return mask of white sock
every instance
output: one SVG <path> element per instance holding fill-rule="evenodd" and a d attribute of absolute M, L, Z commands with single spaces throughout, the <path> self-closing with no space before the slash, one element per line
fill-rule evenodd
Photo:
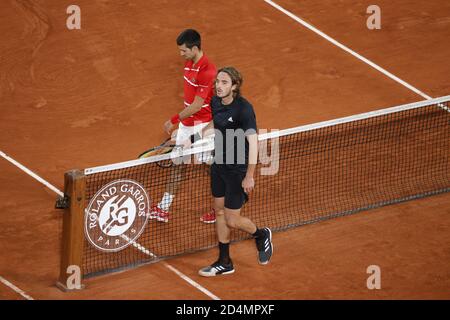
<path fill-rule="evenodd" d="M 161 201 L 158 205 L 159 208 L 165 211 L 168 211 L 171 204 L 173 200 L 174 196 L 175 195 L 172 195 L 167 192 L 165 192 Z"/>

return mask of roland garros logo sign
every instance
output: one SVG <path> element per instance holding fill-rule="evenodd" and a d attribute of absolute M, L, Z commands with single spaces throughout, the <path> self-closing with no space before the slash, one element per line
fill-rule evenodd
<path fill-rule="evenodd" d="M 116 180 L 102 187 L 94 196 L 91 200 L 86 210 L 85 219 L 85 233 L 88 240 L 94 247 L 102 251 L 111 252 L 122 250 L 131 244 L 140 236 L 144 229 L 148 218 L 149 198 L 143 186 L 132 180 Z"/>

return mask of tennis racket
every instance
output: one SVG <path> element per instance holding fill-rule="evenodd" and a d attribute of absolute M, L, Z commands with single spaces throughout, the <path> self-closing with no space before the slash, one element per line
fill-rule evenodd
<path fill-rule="evenodd" d="M 162 143 L 158 146 L 153 147 L 145 151 L 138 156 L 139 159 L 146 158 L 153 156 L 164 154 L 171 152 L 175 146 L 170 138 L 168 138 Z"/>
<path fill-rule="evenodd" d="M 171 138 L 168 138 L 158 146 L 153 147 L 145 151 L 138 156 L 139 159 L 151 157 L 152 156 L 170 153 L 176 145 L 175 144 Z M 197 132 L 196 134 L 191 136 L 190 138 L 192 144 L 196 141 L 201 142 L 201 137 L 200 137 Z"/>
<path fill-rule="evenodd" d="M 138 157 L 140 159 L 146 158 L 158 155 L 166 154 L 172 152 L 175 147 L 177 147 L 169 137 L 162 143 L 158 146 L 153 147 L 141 153 Z M 214 137 L 212 136 L 201 139 L 199 135 L 197 134 L 191 136 L 191 142 L 193 142 L 191 148 L 206 146 L 210 143 Z M 173 159 L 162 160 L 157 162 L 157 165 L 161 167 L 166 168 L 170 167 L 174 164 Z"/>
<path fill-rule="evenodd" d="M 176 145 L 173 142 L 170 138 L 169 138 L 164 141 L 164 142 L 157 146 L 151 148 L 145 151 L 138 156 L 139 159 L 141 159 L 164 154 L 170 153 Z M 162 160 L 157 162 L 157 165 L 161 167 L 166 168 L 170 167 L 174 164 L 173 163 L 171 159 L 166 159 L 168 160 Z"/>

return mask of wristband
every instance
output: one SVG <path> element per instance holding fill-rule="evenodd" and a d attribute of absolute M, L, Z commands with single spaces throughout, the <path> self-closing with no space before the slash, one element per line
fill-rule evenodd
<path fill-rule="evenodd" d="M 171 123 L 175 125 L 176 124 L 179 122 L 180 122 L 180 118 L 179 114 L 174 115 L 171 119 L 170 118 Z"/>

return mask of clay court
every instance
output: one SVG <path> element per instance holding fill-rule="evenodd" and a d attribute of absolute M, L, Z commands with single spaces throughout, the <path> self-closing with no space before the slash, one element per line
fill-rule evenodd
<path fill-rule="evenodd" d="M 367 24 L 369 0 L 348 1 L 278 0 L 274 2 L 259 0 L 218 2 L 202 0 L 185 1 L 109 0 L 80 0 L 75 3 L 81 8 L 81 30 L 68 30 L 66 25 L 68 1 L 44 0 L 7 0 L 0 3 L 0 111 L 0 150 L 60 190 L 64 190 L 64 173 L 72 169 L 82 169 L 135 159 L 145 148 L 157 145 L 166 138 L 162 124 L 183 107 L 183 62 L 175 42 L 177 35 L 186 28 L 195 28 L 201 33 L 203 50 L 218 67 L 232 65 L 244 74 L 244 95 L 255 107 L 259 129 L 285 129 L 450 95 L 450 2 L 443 0 L 431 1 L 380 0 L 376 3 L 381 9 L 381 30 L 368 30 Z M 443 193 L 301 226 L 274 233 L 274 255 L 269 265 L 261 266 L 256 262 L 254 240 L 245 240 L 232 244 L 231 251 L 236 270 L 233 275 L 209 278 L 198 277 L 197 270 L 216 258 L 217 248 L 180 255 L 127 270 L 84 279 L 84 290 L 63 292 L 54 285 L 59 278 L 64 210 L 54 209 L 57 194 L 2 157 L 0 163 L 0 299 L 274 299 L 450 299 L 450 192 Z M 381 272 L 381 289 L 369 290 L 366 284 L 368 266 L 379 265 Z M 308 22 L 327 36 L 328 40 L 298 21 Z M 363 57 L 364 61 L 333 43 L 330 38 Z M 449 159 L 449 149 L 443 151 Z"/>

